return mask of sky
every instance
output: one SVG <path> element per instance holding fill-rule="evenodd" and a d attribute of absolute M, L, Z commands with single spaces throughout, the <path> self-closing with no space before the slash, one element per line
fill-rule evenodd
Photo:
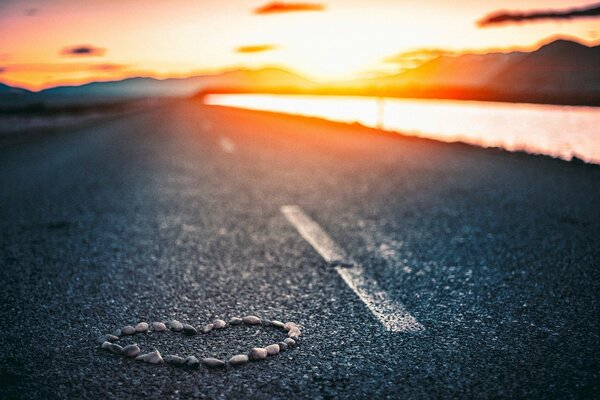
<path fill-rule="evenodd" d="M 591 4 L 580 0 L 502 0 L 501 7 L 488 0 L 330 0 L 301 2 L 295 1 L 276 4 L 263 0 L 0 0 L 0 81 L 35 90 L 60 84 L 75 84 L 96 80 L 110 80 L 133 76 L 180 77 L 237 68 L 283 67 L 319 82 L 369 77 L 401 71 L 421 56 L 425 48 L 427 53 L 474 51 L 517 48 L 532 49 L 551 36 L 570 36 L 589 44 L 600 43 L 600 18 L 554 19 L 484 26 L 477 21 L 500 9 L 519 11 L 575 8 Z"/>

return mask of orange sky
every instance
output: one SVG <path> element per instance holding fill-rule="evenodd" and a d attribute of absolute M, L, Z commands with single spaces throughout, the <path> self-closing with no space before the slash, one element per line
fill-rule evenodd
<path fill-rule="evenodd" d="M 21 1 L 1 0 L 0 5 L 0 80 L 7 83 L 37 89 L 67 82 L 76 83 L 138 75 L 168 77 L 239 67 L 281 66 L 321 81 L 348 79 L 398 71 L 399 65 L 385 61 L 400 53 L 423 48 L 452 50 L 519 47 L 530 48 L 541 40 L 554 35 L 574 36 L 590 43 L 600 40 L 599 19 L 558 22 L 540 22 L 484 28 L 479 28 L 475 23 L 485 15 L 498 9 L 490 0 L 418 0 L 337 0 L 309 1 L 309 9 L 293 12 L 258 14 L 254 11 L 270 2 L 262 0 L 78 0 L 43 0 Z M 553 0 L 502 0 L 502 9 L 515 10 L 565 8 L 586 5 L 583 1 Z"/>

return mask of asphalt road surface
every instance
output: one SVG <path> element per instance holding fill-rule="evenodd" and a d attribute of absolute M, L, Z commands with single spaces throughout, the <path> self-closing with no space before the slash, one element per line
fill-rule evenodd
<path fill-rule="evenodd" d="M 0 148 L 0 307 L 2 319 L 0 338 L 0 398 L 597 398 L 600 393 L 600 168 L 544 158 L 384 134 L 365 128 L 310 119 L 207 106 L 191 101 L 180 102 L 77 130 Z M 165 321 L 174 318 L 197 326 L 215 319 L 249 315 L 300 323 L 304 333 L 297 348 L 236 368 L 191 370 L 142 363 L 100 350 L 97 337 L 138 321 Z M 284 338 L 277 330 L 245 326 L 189 337 L 173 334 L 143 334 L 120 342 L 138 342 L 144 351 L 223 358 Z M 340 252 L 350 265 L 328 262 Z"/>

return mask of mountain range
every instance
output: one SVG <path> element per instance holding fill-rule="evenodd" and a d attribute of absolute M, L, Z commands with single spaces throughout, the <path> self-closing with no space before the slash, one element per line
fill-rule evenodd
<path fill-rule="evenodd" d="M 520 52 L 477 54 L 466 54 L 454 57 L 442 56 L 401 74 L 383 79 L 385 86 L 396 87 L 400 86 L 447 87 L 496 90 L 506 93 L 528 93 L 549 94 L 586 93 L 600 95 L 600 46 L 589 47 L 574 41 L 559 39 L 544 45 L 532 52 Z"/>
<path fill-rule="evenodd" d="M 140 77 L 108 82 L 94 82 L 77 86 L 59 86 L 35 93 L 22 89 L 0 84 L 0 104 L 16 104 L 29 101 L 74 101 L 78 102 L 164 96 L 173 97 L 190 96 L 199 93 L 290 93 L 380 95 L 406 97 L 448 98 L 545 103 L 600 105 L 600 46 L 587 46 L 572 40 L 558 39 L 545 44 L 531 52 L 518 51 L 505 53 L 465 54 L 454 56 L 440 56 L 417 67 L 392 76 L 323 85 L 319 85 L 291 72 L 276 68 L 268 68 L 257 70 L 233 70 L 216 74 L 179 78 L 160 79 Z"/>

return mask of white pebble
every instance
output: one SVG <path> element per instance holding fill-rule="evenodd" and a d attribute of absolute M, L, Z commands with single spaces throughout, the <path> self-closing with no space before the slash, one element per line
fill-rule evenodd
<path fill-rule="evenodd" d="M 266 358 L 267 356 L 267 350 L 264 348 L 252 348 L 249 353 L 248 355 L 250 360 L 261 360 Z"/>
<path fill-rule="evenodd" d="M 225 362 L 221 360 L 214 358 L 203 358 L 202 361 L 202 363 L 206 366 L 210 368 L 216 368 L 223 367 L 225 366 Z"/>
<path fill-rule="evenodd" d="M 267 349 L 267 354 L 270 356 L 278 354 L 280 352 L 280 348 L 278 344 L 272 344 L 265 347 L 266 351 Z"/>
<path fill-rule="evenodd" d="M 244 364 L 248 362 L 250 360 L 249 359 L 248 355 L 244 354 L 238 354 L 240 355 L 236 355 L 230 358 L 228 362 L 230 364 L 235 366 Z"/>
<path fill-rule="evenodd" d="M 122 350 L 123 354 L 128 357 L 135 357 L 139 355 L 141 351 L 139 347 L 135 344 L 125 346 Z"/>
<path fill-rule="evenodd" d="M 152 325 L 154 331 L 158 332 L 162 332 L 166 330 L 167 329 L 165 324 L 161 322 L 154 322 Z"/>
<path fill-rule="evenodd" d="M 135 329 L 133 326 L 129 325 L 126 326 L 122 328 L 121 329 L 121 334 L 126 335 L 131 335 L 135 333 Z"/>
<path fill-rule="evenodd" d="M 284 328 L 284 324 L 285 325 L 283 322 L 276 320 L 272 320 L 271 323 L 272 326 L 279 328 Z"/>
<path fill-rule="evenodd" d="M 259 325 L 261 322 L 260 318 L 259 318 L 255 316 L 247 316 L 243 318 L 243 322 L 249 325 Z"/>
<path fill-rule="evenodd" d="M 301 336 L 301 333 L 299 329 L 297 328 L 293 328 L 288 331 L 288 336 L 291 338 L 296 340 L 297 339 Z"/>
<path fill-rule="evenodd" d="M 166 355 L 164 358 L 165 362 L 178 366 L 181 366 L 186 364 L 186 359 L 182 357 L 175 355 Z"/>
<path fill-rule="evenodd" d="M 191 325 L 187 324 L 183 324 L 182 326 L 183 332 L 189 335 L 195 335 L 198 333 L 196 329 L 196 328 Z"/>
<path fill-rule="evenodd" d="M 115 354 L 123 354 L 123 347 L 122 347 L 119 345 L 114 343 L 110 343 L 110 345 L 108 348 L 108 350 Z"/>
<path fill-rule="evenodd" d="M 164 362 L 164 361 L 159 351 L 157 350 L 154 351 L 154 352 L 147 354 L 147 356 L 144 361 L 145 361 L 152 364 L 160 364 Z"/>
<path fill-rule="evenodd" d="M 213 328 L 216 329 L 222 329 L 226 327 L 226 323 L 225 321 L 221 319 L 218 319 L 213 322 Z"/>
<path fill-rule="evenodd" d="M 291 330 L 293 328 L 298 328 L 298 325 L 293 322 L 288 322 L 284 324 L 284 329 L 287 331 Z"/>
<path fill-rule="evenodd" d="M 176 331 L 174 332 L 179 332 L 183 330 L 183 324 L 180 322 L 176 320 L 172 320 L 169 324 L 171 330 Z"/>
<path fill-rule="evenodd" d="M 200 361 L 194 356 L 189 356 L 184 360 L 186 361 L 186 365 L 191 368 L 198 368 L 200 364 Z"/>

